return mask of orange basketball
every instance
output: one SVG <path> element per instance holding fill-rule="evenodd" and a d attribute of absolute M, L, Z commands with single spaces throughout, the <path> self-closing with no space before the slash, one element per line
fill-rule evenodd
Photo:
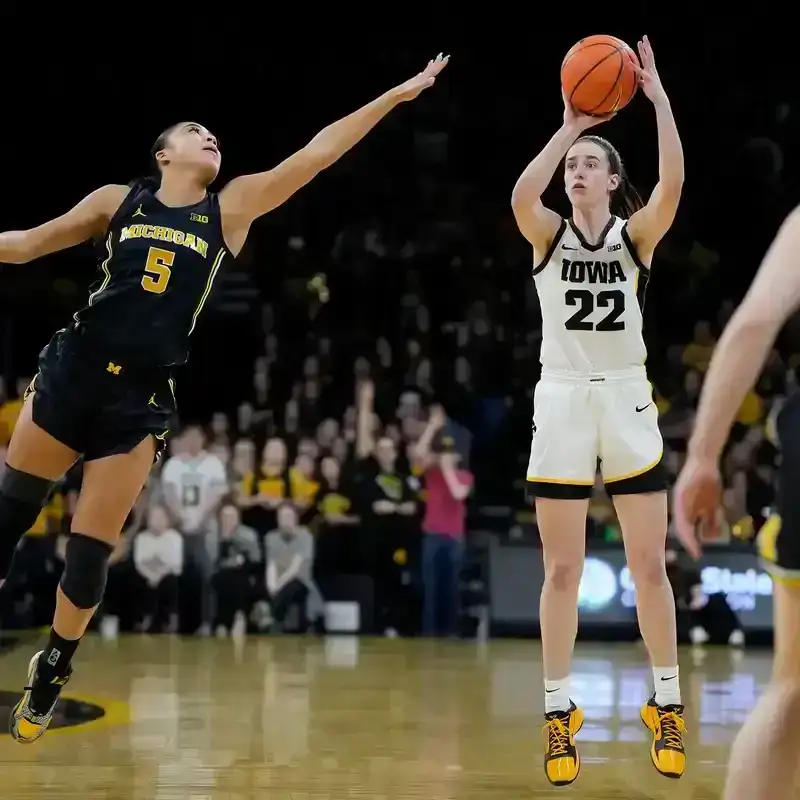
<path fill-rule="evenodd" d="M 632 49 L 620 39 L 607 35 L 594 35 L 581 40 L 571 48 L 564 58 L 561 68 L 561 80 L 564 93 L 575 108 L 584 113 L 598 116 L 621 110 L 631 101 L 638 87 L 638 82 L 635 68 L 639 62 Z"/>

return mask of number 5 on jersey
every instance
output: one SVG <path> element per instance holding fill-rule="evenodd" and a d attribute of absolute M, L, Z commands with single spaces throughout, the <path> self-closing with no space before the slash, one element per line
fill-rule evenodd
<path fill-rule="evenodd" d="M 143 276 L 141 282 L 142 288 L 146 291 L 157 294 L 163 293 L 166 289 L 171 276 L 171 269 L 175 256 L 174 252 L 154 247 L 150 247 L 148 254 Z"/>

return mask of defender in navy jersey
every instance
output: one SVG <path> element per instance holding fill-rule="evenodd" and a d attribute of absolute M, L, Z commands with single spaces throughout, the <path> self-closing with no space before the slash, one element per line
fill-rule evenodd
<path fill-rule="evenodd" d="M 82 489 L 73 519 L 53 625 L 46 648 L 31 658 L 25 692 L 10 716 L 10 730 L 15 741 L 31 743 L 46 732 L 61 690 L 72 674 L 71 659 L 104 592 L 109 559 L 127 517 L 164 442 L 175 405 L 171 368 L 187 360 L 190 338 L 225 261 L 240 252 L 253 220 L 277 207 L 356 144 L 392 109 L 432 86 L 449 59 L 439 55 L 421 73 L 320 132 L 310 143 L 271 171 L 236 177 L 217 195 L 207 190 L 219 171 L 220 155 L 216 138 L 200 124 L 189 122 L 174 125 L 160 136 L 152 149 L 153 175 L 130 186 L 109 185 L 95 191 L 65 215 L 35 229 L 0 234 L 0 262 L 20 264 L 93 238 L 101 243 L 100 279 L 70 326 L 56 335 L 40 356 L 39 372 L 29 389 L 7 453 L 6 466 L 0 482 L 0 585 L 7 577 L 18 542 L 35 521 L 52 486 L 81 455 L 84 460 Z"/>
<path fill-rule="evenodd" d="M 645 205 L 628 180 L 618 151 L 605 139 L 583 133 L 604 119 L 579 114 L 564 97 L 564 124 L 518 179 L 511 203 L 520 230 L 533 247 L 533 275 L 542 310 L 542 376 L 535 389 L 531 451 L 527 476 L 529 492 L 534 496 L 545 566 L 540 613 L 545 682 L 546 775 L 553 785 L 568 785 L 577 778 L 581 765 L 574 739 L 583 722 L 583 712 L 570 700 L 570 664 L 577 628 L 578 593 L 584 558 L 586 516 L 598 469 L 613 502 L 622 530 L 629 567 L 636 585 L 638 621 L 653 665 L 654 694 L 641 710 L 641 719 L 653 734 L 649 757 L 660 774 L 678 779 L 685 769 L 683 708 L 679 688 L 674 600 L 666 572 L 667 499 L 658 416 L 645 368 L 642 307 L 653 252 L 675 217 L 683 181 L 683 152 L 668 100 L 656 70 L 652 50 L 646 37 L 639 45 L 641 88 L 654 105 L 658 130 L 660 181 Z M 542 204 L 542 194 L 562 162 L 566 192 L 573 210 L 569 222 Z"/>
<path fill-rule="evenodd" d="M 188 357 L 190 336 L 207 301 L 224 260 L 230 256 L 224 241 L 218 194 L 208 193 L 200 202 L 185 207 L 171 208 L 158 199 L 148 181 L 135 181 L 110 221 L 106 235 L 98 243 L 101 278 L 91 287 L 86 307 L 77 312 L 70 327 L 57 333 L 40 356 L 39 371 L 31 385 L 33 422 L 89 461 L 133 450 L 149 434 L 153 434 L 157 455 L 164 446 L 166 433 L 176 410 L 171 367 L 184 363 Z"/>
<path fill-rule="evenodd" d="M 177 208 L 164 205 L 146 184 L 137 180 L 110 222 L 107 235 L 98 243 L 101 277 L 91 288 L 86 307 L 75 314 L 75 322 L 89 340 L 93 339 L 120 362 L 150 366 L 171 366 L 185 363 L 189 352 L 189 339 L 206 304 L 222 265 L 230 255 L 225 243 L 219 196 L 209 192 L 199 203 Z"/>

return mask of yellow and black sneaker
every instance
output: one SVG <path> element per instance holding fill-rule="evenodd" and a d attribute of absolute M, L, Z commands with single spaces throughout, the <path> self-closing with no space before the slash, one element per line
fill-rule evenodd
<path fill-rule="evenodd" d="M 20 743 L 33 743 L 45 733 L 50 723 L 63 686 L 69 681 L 72 671 L 70 666 L 67 676 L 54 678 L 50 683 L 44 683 L 39 678 L 37 669 L 38 661 L 44 651 L 40 651 L 33 656 L 29 663 L 28 680 L 22 697 L 11 713 L 9 724 L 11 736 Z"/>
<path fill-rule="evenodd" d="M 653 733 L 653 741 L 650 751 L 652 761 L 657 771 L 666 777 L 676 779 L 680 778 L 684 772 L 686 759 L 683 738 L 686 729 L 683 716 L 684 709 L 682 705 L 657 706 L 654 694 L 641 709 L 641 717 L 643 724 Z"/>
<path fill-rule="evenodd" d="M 545 715 L 546 724 L 543 729 L 546 746 L 544 761 L 545 774 L 549 782 L 555 786 L 564 786 L 573 783 L 578 776 L 580 769 L 580 759 L 573 739 L 583 725 L 583 713 L 571 700 L 569 710 L 552 712 Z"/>

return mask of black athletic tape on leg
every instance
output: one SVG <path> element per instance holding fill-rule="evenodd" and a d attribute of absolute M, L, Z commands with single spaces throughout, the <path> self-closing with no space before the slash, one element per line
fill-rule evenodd
<path fill-rule="evenodd" d="M 40 510 L 47 499 L 53 484 L 50 480 L 17 470 L 6 464 L 0 480 L 0 494 L 24 503 L 35 504 Z"/>
<path fill-rule="evenodd" d="M 63 593 L 77 608 L 87 610 L 96 607 L 102 600 L 106 584 L 110 557 L 114 549 L 112 545 L 95 538 L 72 532 L 67 543 L 65 558 L 65 568 L 60 584 Z"/>

